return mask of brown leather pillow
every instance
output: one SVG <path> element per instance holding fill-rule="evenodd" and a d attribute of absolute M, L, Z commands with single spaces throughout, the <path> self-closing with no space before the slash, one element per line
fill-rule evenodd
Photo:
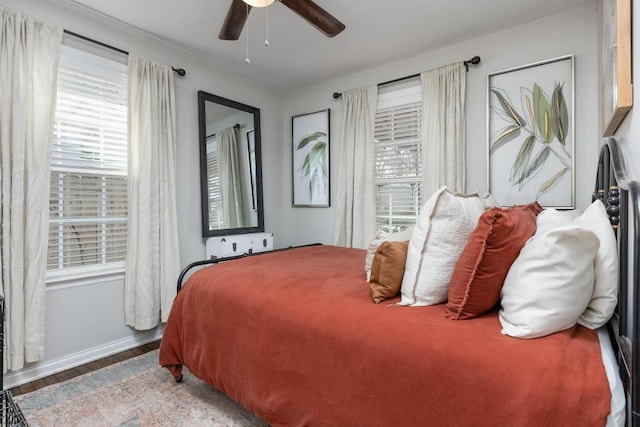
<path fill-rule="evenodd" d="M 536 231 L 536 216 L 543 208 L 536 202 L 526 205 L 514 206 L 510 208 L 492 208 L 484 212 L 480 218 L 477 226 L 472 233 L 455 266 L 449 288 L 446 316 L 456 320 L 475 317 L 491 309 L 499 301 L 501 289 L 508 271 L 526 242 Z"/>
<path fill-rule="evenodd" d="M 386 241 L 379 246 L 374 257 L 371 269 L 371 275 L 369 283 L 371 291 L 371 297 L 376 304 L 387 299 L 393 298 L 399 294 L 404 273 L 409 241 L 394 242 Z"/>

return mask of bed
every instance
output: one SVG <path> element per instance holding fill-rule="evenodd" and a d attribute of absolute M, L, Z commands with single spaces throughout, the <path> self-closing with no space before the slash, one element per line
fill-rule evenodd
<path fill-rule="evenodd" d="M 362 267 L 366 251 L 323 245 L 312 245 L 234 259 L 227 262 L 201 261 L 187 267 L 178 281 L 179 290 L 161 341 L 159 362 L 179 381 L 184 368 L 221 390 L 271 425 L 606 425 L 636 424 L 638 406 L 636 344 L 637 292 L 633 292 L 637 279 L 636 246 L 638 225 L 638 186 L 628 180 L 616 140 L 606 139 L 601 153 L 594 199 L 603 200 L 619 237 L 620 271 L 620 301 L 615 314 L 605 327 L 595 330 L 578 325 L 537 339 L 519 339 L 503 334 L 497 307 L 467 320 L 454 321 L 445 316 L 442 304 L 419 307 L 402 307 L 399 296 L 373 305 Z M 217 264 L 193 272 L 183 287 L 181 282 L 190 268 L 212 262 Z"/>

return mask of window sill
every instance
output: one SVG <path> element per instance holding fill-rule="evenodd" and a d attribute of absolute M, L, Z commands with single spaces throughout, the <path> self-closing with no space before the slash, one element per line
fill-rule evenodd
<path fill-rule="evenodd" d="M 54 288 L 58 289 L 62 288 L 80 286 L 99 283 L 116 279 L 124 278 L 125 268 L 124 262 L 114 263 L 108 266 L 102 265 L 87 267 L 71 268 L 60 271 L 50 271 L 46 273 L 46 281 L 47 289 Z"/>

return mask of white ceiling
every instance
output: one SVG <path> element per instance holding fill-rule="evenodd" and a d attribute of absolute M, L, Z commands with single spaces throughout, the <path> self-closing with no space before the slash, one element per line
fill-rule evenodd
<path fill-rule="evenodd" d="M 76 6 L 91 9 L 151 34 L 185 50 L 207 62 L 226 67 L 231 71 L 279 90 L 292 90 L 462 41 L 592 3 L 596 0 L 315 0 L 317 4 L 346 24 L 346 29 L 335 38 L 328 38 L 278 1 L 268 8 L 253 8 L 248 19 L 249 38 L 247 42 L 247 25 L 238 41 L 221 41 L 217 37 L 232 0 L 63 0 Z M 264 47 L 267 17 L 270 47 Z M 247 43 L 249 50 L 250 64 L 245 63 Z"/>

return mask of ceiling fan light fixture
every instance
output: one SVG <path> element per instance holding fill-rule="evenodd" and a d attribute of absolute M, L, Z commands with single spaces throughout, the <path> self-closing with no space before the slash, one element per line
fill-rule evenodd
<path fill-rule="evenodd" d="M 254 7 L 264 8 L 271 5 L 277 1 L 309 23 L 328 37 L 333 37 L 339 34 L 345 29 L 345 25 L 328 12 L 319 6 L 312 0 L 232 0 L 218 37 L 221 40 L 238 40 L 243 28 L 247 22 L 250 10 Z"/>
<path fill-rule="evenodd" d="M 269 6 L 275 2 L 275 0 L 242 0 L 246 3 L 253 7 L 265 7 Z"/>

